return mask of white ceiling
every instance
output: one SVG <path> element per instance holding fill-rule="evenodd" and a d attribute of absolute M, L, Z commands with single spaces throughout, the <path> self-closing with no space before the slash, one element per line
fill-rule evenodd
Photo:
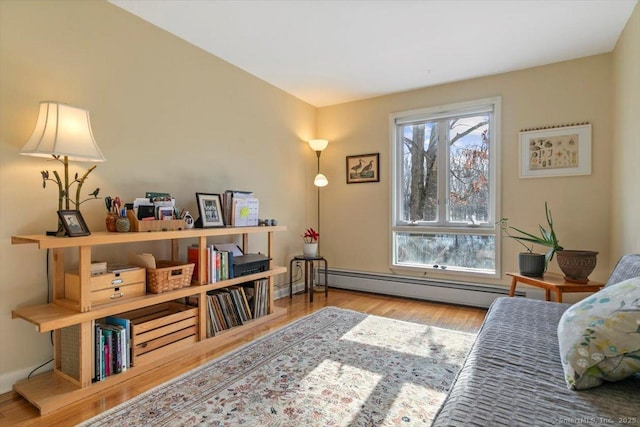
<path fill-rule="evenodd" d="M 423 87 L 527 68 L 612 51 L 638 0 L 425 0 L 419 1 L 319 0 L 289 1 L 271 0 L 110 0 L 110 2 L 317 107 L 335 104 Z"/>

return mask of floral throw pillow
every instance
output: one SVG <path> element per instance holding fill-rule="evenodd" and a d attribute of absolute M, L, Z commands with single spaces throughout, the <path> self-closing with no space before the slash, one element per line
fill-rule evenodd
<path fill-rule="evenodd" d="M 617 381 L 640 371 L 640 277 L 624 281 L 608 287 L 570 307 L 561 317 L 558 327 L 559 348 L 566 381 L 569 388 L 575 390 L 592 388 L 600 385 L 605 381 Z"/>

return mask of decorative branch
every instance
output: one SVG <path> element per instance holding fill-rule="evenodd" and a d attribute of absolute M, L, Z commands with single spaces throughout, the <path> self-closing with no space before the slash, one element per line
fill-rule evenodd
<path fill-rule="evenodd" d="M 86 180 L 88 175 L 98 166 L 94 165 L 88 169 L 78 181 L 76 173 L 76 177 L 73 181 L 78 183 L 76 191 L 75 206 L 77 210 L 80 204 L 81 204 L 80 199 L 80 194 L 82 186 Z M 94 198 L 97 198 L 97 191 L 94 195 Z M 82 203 L 87 200 L 90 200 L 88 199 L 82 201 Z"/>
<path fill-rule="evenodd" d="M 62 180 L 61 179 L 57 171 L 54 171 L 55 181 L 57 183 L 59 192 L 59 197 L 58 210 L 62 210 L 63 208 L 63 199 L 66 195 L 66 192 L 63 186 Z M 67 208 L 68 210 L 68 205 Z"/>

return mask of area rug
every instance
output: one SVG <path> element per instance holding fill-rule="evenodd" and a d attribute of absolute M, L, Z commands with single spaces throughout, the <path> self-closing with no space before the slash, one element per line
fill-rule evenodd
<path fill-rule="evenodd" d="M 326 307 L 147 392 L 85 422 L 80 426 L 187 426 L 196 425 L 219 426 L 399 426 L 429 425 L 445 397 L 473 342 L 475 335 L 371 315 L 333 307 Z"/>

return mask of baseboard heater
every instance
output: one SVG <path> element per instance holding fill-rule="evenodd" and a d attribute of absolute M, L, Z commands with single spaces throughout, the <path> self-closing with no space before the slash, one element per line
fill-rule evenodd
<path fill-rule="evenodd" d="M 378 273 L 369 273 L 329 268 L 329 287 L 376 293 L 424 300 L 487 308 L 497 297 L 508 296 L 509 289 L 505 287 L 490 285 L 470 283 L 460 283 Z M 523 297 L 527 295 L 522 291 L 516 291 L 515 296 Z M 325 272 L 318 269 L 321 274 Z"/>

